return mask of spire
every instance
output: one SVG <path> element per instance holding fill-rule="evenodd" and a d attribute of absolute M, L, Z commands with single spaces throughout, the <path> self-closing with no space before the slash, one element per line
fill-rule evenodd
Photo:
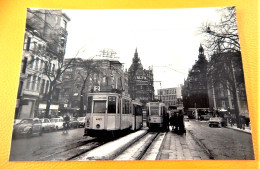
<path fill-rule="evenodd" d="M 136 48 L 134 55 L 135 58 L 138 58 L 137 47 Z"/>
<path fill-rule="evenodd" d="M 199 52 L 200 56 L 202 54 L 204 54 L 204 50 L 200 42 Z"/>

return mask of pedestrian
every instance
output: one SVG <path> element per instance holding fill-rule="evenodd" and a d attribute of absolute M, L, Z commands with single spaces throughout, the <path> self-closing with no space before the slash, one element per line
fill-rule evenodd
<path fill-rule="evenodd" d="M 184 116 L 181 110 L 180 110 L 178 114 L 178 134 L 181 134 L 186 133 L 185 127 L 184 124 Z"/>
<path fill-rule="evenodd" d="M 64 116 L 63 128 L 66 133 L 68 132 L 66 131 L 70 128 L 69 127 L 70 118 L 67 113 L 65 117 Z"/>
<path fill-rule="evenodd" d="M 246 121 L 245 123 L 245 118 L 242 116 L 240 116 L 241 127 L 244 131 L 245 129 L 245 125 Z"/>
<path fill-rule="evenodd" d="M 234 124 L 234 118 L 232 117 L 230 117 L 230 122 L 231 128 Z"/>
<path fill-rule="evenodd" d="M 168 131 L 169 129 L 169 114 L 166 112 L 164 112 L 163 117 L 163 127 L 165 131 Z"/>

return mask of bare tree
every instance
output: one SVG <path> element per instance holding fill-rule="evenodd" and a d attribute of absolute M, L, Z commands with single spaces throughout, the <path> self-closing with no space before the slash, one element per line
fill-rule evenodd
<path fill-rule="evenodd" d="M 41 72 L 44 75 L 48 78 L 49 82 L 49 87 L 47 91 L 45 99 L 46 99 L 46 106 L 45 117 L 48 118 L 49 116 L 50 105 L 52 104 L 53 99 L 53 95 L 58 86 L 61 84 L 61 79 L 64 72 L 68 69 L 73 67 L 76 59 L 77 54 L 74 58 L 69 59 L 69 61 L 65 63 L 62 58 L 63 57 L 55 57 L 55 55 L 52 55 L 51 52 L 43 50 L 38 50 L 33 52 L 35 53 L 37 57 L 30 59 L 32 60 L 28 63 L 30 64 L 34 63 L 36 61 L 40 61 L 43 65 Z"/>
<path fill-rule="evenodd" d="M 203 34 L 205 38 L 205 42 L 206 48 L 210 55 L 214 54 L 216 52 L 221 53 L 228 52 L 232 52 L 237 53 L 235 52 L 240 52 L 240 46 L 237 27 L 236 12 L 236 11 L 235 7 L 227 7 L 219 10 L 219 11 L 222 15 L 220 21 L 217 23 L 211 24 L 213 23 L 206 23 L 201 27 L 201 31 Z"/>
<path fill-rule="evenodd" d="M 101 72 L 103 71 L 102 70 L 101 63 L 93 60 L 94 59 L 89 59 L 85 60 L 81 59 L 77 59 L 77 63 L 75 65 L 80 68 L 78 72 L 77 73 L 79 76 L 81 80 L 80 101 L 80 109 L 79 116 L 83 116 L 84 112 L 84 97 L 86 94 L 86 88 L 88 85 L 90 81 L 90 79 L 94 79 L 95 74 L 96 75 L 105 74 Z"/>

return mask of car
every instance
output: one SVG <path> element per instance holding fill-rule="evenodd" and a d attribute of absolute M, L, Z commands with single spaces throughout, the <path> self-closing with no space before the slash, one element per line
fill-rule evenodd
<path fill-rule="evenodd" d="M 79 122 L 76 117 L 74 117 L 70 119 L 69 126 L 71 128 L 78 128 L 79 124 Z"/>
<path fill-rule="evenodd" d="M 14 124 L 12 125 L 15 125 L 21 122 L 22 119 L 14 119 Z"/>
<path fill-rule="evenodd" d="M 53 123 L 51 123 L 50 119 L 46 118 L 42 118 L 44 119 L 40 119 L 42 123 L 42 130 L 43 132 L 47 132 L 48 131 L 49 132 L 54 130 L 55 128 L 55 124 Z"/>
<path fill-rule="evenodd" d="M 40 118 L 25 118 L 20 121 L 20 123 L 19 123 L 14 126 L 13 133 L 13 137 L 15 137 L 21 135 L 25 135 L 29 137 L 33 135 L 34 134 L 39 134 L 41 137 L 42 133 L 42 124 L 40 120 L 38 119 Z"/>
<path fill-rule="evenodd" d="M 79 123 L 78 127 L 85 127 L 85 125 L 86 117 L 78 117 L 78 119 L 77 119 Z"/>
<path fill-rule="evenodd" d="M 55 126 L 55 129 L 58 130 L 63 129 L 63 118 L 51 118 L 51 124 L 52 122 Z"/>
<path fill-rule="evenodd" d="M 226 125 L 226 124 L 225 120 L 221 117 L 211 117 L 209 120 L 209 127 L 217 126 L 218 127 L 225 127 Z"/>

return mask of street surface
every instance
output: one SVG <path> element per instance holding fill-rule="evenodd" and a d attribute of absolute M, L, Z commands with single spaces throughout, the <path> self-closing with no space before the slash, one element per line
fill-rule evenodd
<path fill-rule="evenodd" d="M 185 120 L 186 134 L 180 135 L 170 131 L 166 132 L 162 132 L 158 134 L 149 132 L 146 134 L 147 127 L 140 132 L 133 133 L 119 139 L 114 140 L 109 143 L 103 142 L 94 138 L 83 136 L 84 130 L 83 128 L 73 129 L 69 130 L 67 134 L 60 131 L 45 133 L 41 136 L 36 135 L 29 138 L 23 137 L 12 140 L 10 156 L 10 161 L 59 161 L 74 160 L 81 159 L 95 160 L 91 158 L 99 155 L 96 153 L 89 158 L 86 156 L 103 148 L 101 147 L 110 147 L 105 149 L 111 157 L 106 157 L 106 159 L 115 160 L 253 160 L 254 157 L 251 134 L 246 133 L 226 128 L 212 128 L 208 126 L 208 122 L 193 120 Z M 99 152 L 100 156 L 104 156 L 104 151 Z M 143 133 L 143 138 L 139 133 Z M 108 146 L 110 144 L 114 146 Z"/>
<path fill-rule="evenodd" d="M 60 131 L 53 132 L 47 133 L 43 133 L 42 136 L 35 135 L 30 138 L 23 138 L 23 137 L 15 139 L 12 140 L 10 156 L 10 161 L 35 161 L 40 160 L 45 158 L 43 157 L 49 156 L 58 152 L 60 152 L 68 150 L 76 146 L 78 146 L 82 144 L 89 139 L 92 139 L 89 137 L 83 137 L 84 132 L 84 128 L 77 128 L 79 129 L 75 129 L 69 130 L 67 134 Z"/>
<path fill-rule="evenodd" d="M 252 138 L 251 134 L 246 133 L 234 130 L 233 129 L 212 127 L 212 128 L 208 126 L 208 122 L 204 121 L 189 120 L 189 122 L 186 122 L 186 128 L 195 138 L 197 140 L 204 145 L 206 149 L 208 149 L 210 153 L 214 158 L 216 160 L 254 160 L 254 154 L 253 149 Z"/>

